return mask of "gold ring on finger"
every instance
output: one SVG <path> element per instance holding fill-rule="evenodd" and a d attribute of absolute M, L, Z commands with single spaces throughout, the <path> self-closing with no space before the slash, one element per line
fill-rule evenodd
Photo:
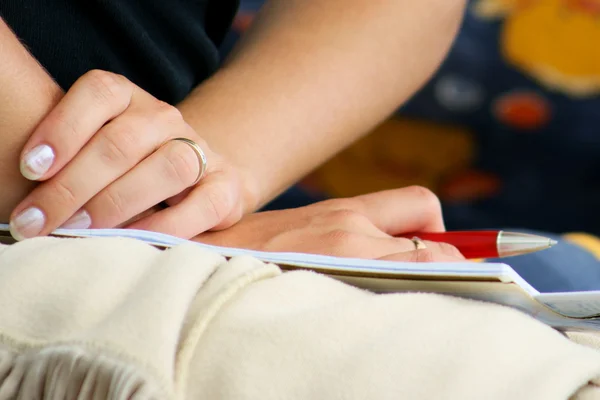
<path fill-rule="evenodd" d="M 411 238 L 411 240 L 415 246 L 415 250 L 418 250 L 427 249 L 427 247 L 425 243 L 419 238 L 415 236 L 416 237 Z"/>
<path fill-rule="evenodd" d="M 197 176 L 194 182 L 189 186 L 194 186 L 201 180 L 205 173 L 207 168 L 207 159 L 205 154 L 201 147 L 195 142 L 187 138 L 179 137 L 168 140 L 165 144 L 172 141 L 179 141 L 184 143 L 190 146 L 195 153 L 198 159 L 199 163 L 199 171 Z"/>

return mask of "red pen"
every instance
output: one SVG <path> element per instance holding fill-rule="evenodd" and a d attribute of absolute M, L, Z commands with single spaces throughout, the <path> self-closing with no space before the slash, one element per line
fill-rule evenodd
<path fill-rule="evenodd" d="M 447 243 L 456 247 L 463 255 L 466 259 L 491 258 L 505 257 L 525 254 L 547 249 L 555 245 L 556 241 L 545 237 L 529 234 L 500 231 L 452 231 L 436 233 L 432 232 L 416 233 L 400 236 L 411 239 L 415 237 L 424 240 Z"/>

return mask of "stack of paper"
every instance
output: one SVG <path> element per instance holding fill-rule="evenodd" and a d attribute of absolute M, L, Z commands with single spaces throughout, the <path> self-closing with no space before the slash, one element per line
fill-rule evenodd
<path fill-rule="evenodd" d="M 120 237 L 140 240 L 160 248 L 167 248 L 188 242 L 227 257 L 233 257 L 242 255 L 251 256 L 263 261 L 278 264 L 283 270 L 307 269 L 322 273 L 355 286 L 380 293 L 401 292 L 429 292 L 440 293 L 502 304 L 520 309 L 541 321 L 557 328 L 584 329 L 600 330 L 600 291 L 557 293 L 541 293 L 534 288 L 507 264 L 467 262 L 459 263 L 417 263 L 382 261 L 333 257 L 307 254 L 263 252 L 234 248 L 212 246 L 196 242 L 192 242 L 167 235 L 145 231 L 117 229 L 65 230 L 54 231 L 53 236 L 82 238 L 91 237 Z M 11 240 L 7 225 L 0 224 L 0 229 L 5 243 Z"/>

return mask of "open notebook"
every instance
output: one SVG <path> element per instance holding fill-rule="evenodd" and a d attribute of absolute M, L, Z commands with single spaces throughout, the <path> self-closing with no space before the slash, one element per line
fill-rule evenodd
<path fill-rule="evenodd" d="M 600 291 L 557 293 L 540 293 L 527 282 L 507 264 L 466 262 L 462 263 L 409 263 L 332 257 L 306 254 L 263 252 L 234 248 L 219 247 L 193 242 L 162 234 L 144 231 L 116 229 L 76 230 L 61 229 L 54 232 L 52 236 L 65 237 L 120 237 L 137 239 L 163 249 L 187 242 L 229 257 L 249 255 L 266 262 L 271 262 L 280 266 L 283 270 L 307 269 L 322 273 L 355 286 L 380 293 L 416 291 L 440 293 L 497 303 L 517 308 L 554 327 L 589 330 L 600 330 Z M 0 243 L 12 243 L 7 225 L 0 224 Z"/>

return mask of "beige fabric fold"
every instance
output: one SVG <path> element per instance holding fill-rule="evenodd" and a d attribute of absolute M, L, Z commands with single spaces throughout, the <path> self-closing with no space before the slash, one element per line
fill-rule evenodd
<path fill-rule="evenodd" d="M 281 273 L 278 267 L 243 256 L 230 261 L 190 244 L 163 251 L 129 239 L 71 239 L 39 238 L 0 248 L 0 399 L 8 399 L 334 399 L 600 399 L 600 339 L 594 334 L 569 333 L 569 338 L 519 312 L 505 307 L 430 294 L 375 295 L 310 272 Z"/>

